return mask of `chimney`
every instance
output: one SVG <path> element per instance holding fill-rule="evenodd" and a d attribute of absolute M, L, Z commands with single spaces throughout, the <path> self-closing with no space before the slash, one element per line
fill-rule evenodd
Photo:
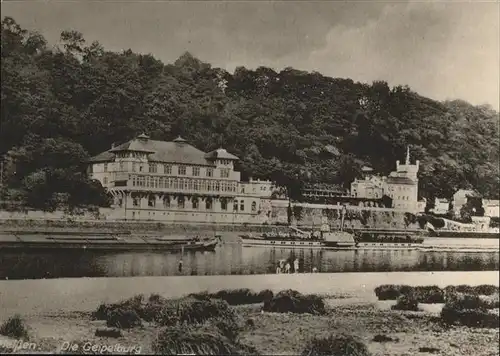
<path fill-rule="evenodd" d="M 115 142 L 112 142 L 111 145 L 111 149 L 114 149 L 116 146 Z"/>

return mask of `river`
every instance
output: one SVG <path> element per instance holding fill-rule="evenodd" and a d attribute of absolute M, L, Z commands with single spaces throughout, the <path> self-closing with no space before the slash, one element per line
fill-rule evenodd
<path fill-rule="evenodd" d="M 276 265 L 280 259 L 299 259 L 299 272 L 310 272 L 315 268 L 320 272 L 332 273 L 346 272 L 471 271 L 499 271 L 498 240 L 484 239 L 467 239 L 435 238 L 426 240 L 425 245 L 432 246 L 448 246 L 489 247 L 498 249 L 484 252 L 397 250 L 345 250 L 341 251 L 323 250 L 297 250 L 260 247 L 243 247 L 235 241 L 236 235 L 224 237 L 225 242 L 213 252 L 185 252 L 182 257 L 180 253 L 164 252 L 114 252 L 88 251 L 58 252 L 50 251 L 10 252 L 0 251 L 0 279 L 31 279 L 81 277 L 109 277 L 203 275 L 239 275 L 275 273 Z M 182 268 L 179 270 L 179 263 L 182 259 Z"/>

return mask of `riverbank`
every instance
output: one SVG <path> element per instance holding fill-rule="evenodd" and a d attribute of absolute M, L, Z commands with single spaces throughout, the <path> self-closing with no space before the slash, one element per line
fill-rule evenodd
<path fill-rule="evenodd" d="M 204 291 L 215 292 L 223 289 L 246 288 L 257 290 L 269 289 L 275 292 L 287 289 L 294 289 L 302 293 L 307 293 L 338 295 L 351 295 L 368 302 L 376 300 L 372 290 L 381 284 L 436 285 L 443 287 L 452 284 L 462 284 L 475 285 L 488 284 L 499 285 L 499 271 L 481 271 L 479 272 L 401 272 L 379 273 L 338 273 L 243 275 L 183 276 L 149 277 L 83 278 L 64 278 L 56 279 L 0 281 L 0 320 L 18 313 L 29 315 L 62 312 L 90 312 L 101 302 L 113 303 L 140 294 L 159 294 L 167 298 L 181 297 L 186 294 Z"/>
<path fill-rule="evenodd" d="M 162 297 L 173 298 L 204 290 L 215 291 L 228 288 L 251 287 L 255 292 L 265 287 L 275 291 L 291 288 L 306 293 L 317 293 L 325 295 L 326 312 L 321 315 L 261 312 L 262 304 L 251 304 L 232 307 L 244 325 L 239 334 L 239 342 L 257 349 L 258 354 L 272 354 L 277 355 L 300 354 L 309 340 L 332 333 L 353 335 L 364 343 L 372 356 L 407 356 L 434 353 L 447 356 L 466 355 L 489 356 L 498 354 L 499 330 L 492 328 L 473 328 L 462 326 L 445 326 L 438 319 L 443 304 L 420 304 L 420 311 L 391 310 L 394 301 L 378 301 L 373 289 L 381 283 L 420 285 L 437 284 L 442 287 L 452 284 L 480 285 L 484 283 L 498 285 L 498 272 L 441 272 L 435 273 L 310 274 L 306 275 L 234 276 L 142 278 L 89 279 L 32 281 L 0 281 L 0 302 L 9 301 L 15 294 L 19 303 L 16 308 L 29 330 L 30 340 L 39 351 L 68 353 L 62 346 L 77 345 L 80 350 L 96 345 L 112 348 L 119 344 L 121 348 L 131 347 L 143 354 L 152 354 L 152 346 L 158 335 L 159 329 L 154 323 L 144 322 L 142 327 L 122 331 L 122 336 L 117 339 L 95 336 L 96 330 L 106 327 L 106 321 L 96 320 L 91 314 L 103 302 L 119 302 L 138 294 L 159 293 Z M 26 301 L 30 296 L 29 291 L 36 292 L 37 302 L 27 308 Z M 0 344 L 6 344 L 9 339 L 0 336 Z M 60 307 L 56 306 L 63 300 L 67 302 Z M 7 319 L 5 314 L 0 316 L 0 321 Z"/>
<path fill-rule="evenodd" d="M 112 233 L 116 234 L 127 233 L 144 234 L 167 235 L 182 235 L 196 233 L 211 233 L 211 234 L 223 232 L 262 233 L 274 230 L 283 231 L 288 231 L 288 227 L 281 225 L 226 224 L 198 223 L 166 223 L 150 221 L 114 221 L 92 220 L 67 220 L 29 219 L 0 219 L 0 232 L 31 232 L 35 231 L 39 233 L 55 233 L 59 234 L 63 233 L 74 234 L 90 233 L 96 231 L 103 233 Z"/>

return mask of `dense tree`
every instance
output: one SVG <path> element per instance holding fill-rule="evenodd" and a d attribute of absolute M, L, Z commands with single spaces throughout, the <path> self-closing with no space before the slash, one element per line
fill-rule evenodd
<path fill-rule="evenodd" d="M 239 66 L 232 74 L 203 62 L 186 52 L 174 64 L 164 64 L 150 55 L 137 54 L 130 50 L 117 53 L 105 50 L 98 42 L 88 44 L 81 33 L 69 31 L 62 32 L 59 47 L 49 49 L 42 35 L 22 29 L 12 18 L 7 17 L 1 23 L 1 100 L 0 155 L 5 163 L 4 181 L 9 188 L 1 193 L 15 200 L 23 200 L 30 205 L 50 209 L 63 205 L 107 204 L 103 188 L 86 178 L 81 163 L 84 159 L 107 149 L 113 143 L 123 142 L 145 131 L 154 139 L 169 140 L 180 134 L 194 145 L 206 151 L 223 146 L 241 158 L 238 167 L 244 177 L 269 178 L 286 187 L 290 196 L 299 197 L 301 188 L 305 183 L 327 182 L 346 186 L 360 174 L 360 166 L 369 165 L 383 175 L 393 170 L 396 160 L 403 160 L 407 145 L 411 147 L 412 160 L 420 159 L 420 193 L 430 201 L 435 197 L 449 198 L 459 188 L 474 188 L 487 197 L 498 197 L 500 180 L 499 166 L 499 114 L 487 106 L 474 106 L 460 100 L 439 102 L 419 95 L 406 86 L 391 87 L 383 80 L 368 84 L 286 68 L 280 72 L 261 66 L 254 71 Z"/>

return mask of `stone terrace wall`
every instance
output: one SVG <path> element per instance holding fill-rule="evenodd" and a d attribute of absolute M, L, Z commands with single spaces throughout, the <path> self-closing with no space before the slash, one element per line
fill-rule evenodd
<path fill-rule="evenodd" d="M 356 229 L 364 228 L 391 229 L 418 229 L 419 226 L 414 215 L 393 209 L 369 207 L 347 206 L 345 216 L 344 227 Z M 298 203 L 292 205 L 292 222 L 294 222 L 300 227 L 321 226 L 324 217 L 326 217 L 330 226 L 335 229 L 340 227 L 341 223 L 342 206 L 313 204 L 302 204 Z"/>

